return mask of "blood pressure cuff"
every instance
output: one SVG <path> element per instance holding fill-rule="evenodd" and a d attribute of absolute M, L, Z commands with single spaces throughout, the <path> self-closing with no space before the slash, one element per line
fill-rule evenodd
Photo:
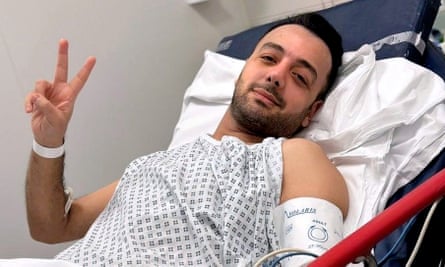
<path fill-rule="evenodd" d="M 330 202 L 323 199 L 308 197 L 299 197 L 287 201 L 276 207 L 273 213 L 273 219 L 276 231 L 278 235 L 280 249 L 293 248 L 319 256 L 332 247 L 343 238 L 343 218 L 341 210 L 335 205 Z M 313 258 L 296 256 L 285 259 L 284 266 L 296 266 L 305 263 L 309 260 L 313 260 Z"/>

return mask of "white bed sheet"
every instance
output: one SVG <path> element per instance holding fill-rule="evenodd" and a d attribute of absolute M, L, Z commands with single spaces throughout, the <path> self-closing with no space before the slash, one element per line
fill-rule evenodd
<path fill-rule="evenodd" d="M 52 259 L 27 258 L 16 258 L 12 259 L 0 259 L 0 267 L 79 267 L 80 265 L 64 261 Z"/>
<path fill-rule="evenodd" d="M 313 140 L 321 145 L 346 179 L 350 196 L 350 210 L 345 223 L 345 234 L 350 233 L 382 211 L 389 197 L 399 188 L 414 178 L 440 151 L 445 145 L 445 86 L 443 80 L 431 71 L 403 58 L 394 58 L 376 61 L 374 52 L 371 46 L 365 45 L 358 50 L 344 54 L 342 67 L 334 90 L 310 126 L 298 135 Z M 244 65 L 244 61 L 232 58 L 206 50 L 203 64 L 192 83 L 186 90 L 181 114 L 173 135 L 170 148 L 188 141 L 202 133 L 212 133 L 231 101 L 235 81 Z"/>

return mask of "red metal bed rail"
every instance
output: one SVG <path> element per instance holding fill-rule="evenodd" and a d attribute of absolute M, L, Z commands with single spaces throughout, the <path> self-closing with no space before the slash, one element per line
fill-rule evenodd
<path fill-rule="evenodd" d="M 413 216 L 434 202 L 445 194 L 445 169 L 443 169 L 434 175 L 383 211 L 374 218 L 331 248 L 308 265 L 310 267 L 341 267 L 353 262 L 359 257 L 368 255 L 371 250 L 375 245 L 379 241 L 396 229 Z"/>

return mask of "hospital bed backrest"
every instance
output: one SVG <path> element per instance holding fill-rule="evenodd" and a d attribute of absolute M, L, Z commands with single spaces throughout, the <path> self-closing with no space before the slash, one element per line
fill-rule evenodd
<path fill-rule="evenodd" d="M 445 58 L 443 53 L 429 41 L 429 36 L 440 6 L 441 0 L 356 0 L 319 11 L 341 34 L 345 51 L 354 51 L 364 44 L 372 44 L 376 53 L 376 59 L 382 59 L 396 57 L 403 57 L 433 71 L 445 80 Z M 415 244 L 423 222 L 426 216 L 426 211 L 422 211 L 419 215 L 414 218 L 410 225 L 406 223 L 385 239 L 378 243 L 376 250 L 377 260 L 387 256 L 386 264 L 378 265 L 388 267 L 403 266 Z M 280 21 L 273 21 L 223 38 L 219 43 L 216 51 L 224 55 L 240 59 L 245 59 L 249 56 L 257 42 L 271 26 Z M 412 182 L 401 188 L 389 201 L 388 205 L 392 204 L 445 166 L 445 151 L 443 151 Z M 443 257 L 444 252 L 439 252 L 427 243 L 426 248 L 420 252 L 418 262 L 436 262 L 438 256 Z M 399 246 L 392 255 L 388 255 L 388 250 L 393 249 L 396 242 L 400 242 Z M 445 215 L 436 215 L 436 219 L 443 222 Z M 436 239 L 440 237 L 434 233 L 429 235 Z M 435 231 L 433 222 L 431 231 Z M 441 203 L 442 212 L 445 204 Z M 445 230 L 441 230 L 442 238 Z"/>
<path fill-rule="evenodd" d="M 430 32 L 440 5 L 440 0 L 356 0 L 319 11 L 341 34 L 345 51 L 355 50 L 365 43 L 374 44 L 377 59 L 400 56 L 415 62 L 421 62 L 422 58 Z M 268 28 L 280 21 L 276 21 L 260 25 L 222 39 L 217 48 L 217 52 L 229 56 L 241 59 L 245 59 L 249 56 L 255 45 Z"/>

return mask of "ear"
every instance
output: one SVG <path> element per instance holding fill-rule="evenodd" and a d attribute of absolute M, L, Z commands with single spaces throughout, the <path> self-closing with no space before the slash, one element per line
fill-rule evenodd
<path fill-rule="evenodd" d="M 305 128 L 309 125 L 312 119 L 320 108 L 321 108 L 324 102 L 321 100 L 317 100 L 313 102 L 306 113 L 306 115 L 301 124 L 302 127 Z"/>

